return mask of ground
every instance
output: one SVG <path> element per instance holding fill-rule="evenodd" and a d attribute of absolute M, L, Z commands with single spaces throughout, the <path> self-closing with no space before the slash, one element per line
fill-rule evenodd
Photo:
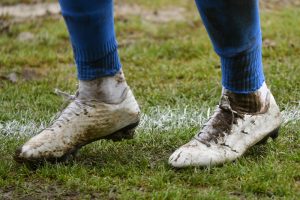
<path fill-rule="evenodd" d="M 76 74 L 67 32 L 62 18 L 57 14 L 49 13 L 43 16 L 28 17 L 0 16 L 0 23 L 0 187 L 0 199 L 270 199 L 300 199 L 300 157 L 299 153 L 300 117 L 300 31 L 299 20 L 300 16 L 299 1 L 262 1 L 262 26 L 264 41 L 263 57 L 266 80 L 278 102 L 284 116 L 284 123 L 281 129 L 280 136 L 275 142 L 269 141 L 265 146 L 256 146 L 240 159 L 235 162 L 212 168 L 194 168 L 175 170 L 167 164 L 168 157 L 178 146 L 187 142 L 197 131 L 213 110 L 219 99 L 221 90 L 220 78 L 221 74 L 219 62 L 212 48 L 194 5 L 191 1 L 167 0 L 139 1 L 128 0 L 117 3 L 116 28 L 120 46 L 120 54 L 127 80 L 134 92 L 144 113 L 135 140 L 114 143 L 109 141 L 99 141 L 83 148 L 76 159 L 69 163 L 53 165 L 48 164 L 33 171 L 14 162 L 12 157 L 16 148 L 21 145 L 31 136 L 47 125 L 62 106 L 63 100 L 52 92 L 57 88 L 74 94 L 76 88 Z M 32 3 L 32 0 L 3 0 L 0 4 Z"/>

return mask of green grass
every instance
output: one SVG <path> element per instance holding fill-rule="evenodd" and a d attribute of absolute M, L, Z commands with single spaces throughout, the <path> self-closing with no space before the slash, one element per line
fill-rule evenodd
<path fill-rule="evenodd" d="M 115 143 L 107 141 L 97 142 L 83 148 L 75 161 L 65 164 L 43 166 L 35 171 L 31 171 L 24 166 L 16 164 L 12 158 L 15 149 L 29 137 L 4 135 L 0 125 L 0 198 L 22 199 L 89 199 L 93 198 L 104 199 L 112 198 L 129 199 L 259 199 L 300 199 L 300 173 L 299 136 L 300 122 L 296 121 L 286 124 L 282 129 L 279 139 L 264 146 L 255 146 L 245 156 L 234 163 L 230 163 L 220 167 L 203 169 L 195 168 L 175 170 L 168 166 L 167 161 L 170 154 L 180 145 L 188 141 L 197 132 L 198 126 L 180 129 L 145 131 L 141 128 L 134 140 Z M 149 113 L 152 107 L 195 107 L 213 108 L 218 101 L 221 89 L 220 79 L 221 75 L 218 59 L 213 51 L 206 33 L 198 18 L 191 17 L 189 22 L 152 23 L 133 16 L 129 16 L 117 20 L 116 27 L 118 38 L 121 45 L 120 54 L 128 82 L 133 89 L 144 113 Z M 72 52 L 63 20 L 48 17 L 14 24 L 5 32 L 0 32 L 0 77 L 16 73 L 20 79 L 15 83 L 0 78 L 0 124 L 4 124 L 14 120 L 22 124 L 33 122 L 38 124 L 49 122 L 51 117 L 59 110 L 63 101 L 53 93 L 54 87 L 74 93 L 76 87 L 76 73 L 73 65 Z M 279 104 L 282 109 L 298 105 L 300 97 L 300 28 L 297 20 L 300 16 L 300 8 L 286 8 L 262 13 L 262 26 L 264 38 L 275 42 L 275 47 L 265 47 L 263 53 L 266 78 Z M 34 40 L 27 42 L 18 41 L 18 34 L 29 31 L 34 35 Z M 24 69 L 29 69 L 35 72 L 30 79 L 24 73 Z M 158 5 L 167 5 L 169 1 L 165 0 Z"/>

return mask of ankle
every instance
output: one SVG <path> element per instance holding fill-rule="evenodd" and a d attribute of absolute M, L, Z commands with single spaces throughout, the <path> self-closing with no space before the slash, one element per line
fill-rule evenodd
<path fill-rule="evenodd" d="M 107 103 L 113 104 L 120 103 L 124 98 L 124 96 L 128 88 L 128 86 L 123 73 L 121 69 L 115 76 L 104 77 L 93 80 L 88 81 L 84 81 L 80 80 L 79 83 L 79 94 L 78 98 L 82 100 L 95 100 Z"/>
<path fill-rule="evenodd" d="M 263 84 L 257 91 L 246 94 L 242 94 L 231 92 L 231 91 L 224 88 L 223 87 L 222 94 L 223 95 L 229 96 L 228 97 L 230 102 L 230 106 L 231 106 L 233 110 L 245 113 L 260 113 L 264 112 L 268 109 L 269 101 L 269 90 L 264 82 Z"/>

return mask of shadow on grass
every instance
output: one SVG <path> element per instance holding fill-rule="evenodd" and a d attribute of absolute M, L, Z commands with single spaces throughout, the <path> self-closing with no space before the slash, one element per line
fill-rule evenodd
<path fill-rule="evenodd" d="M 115 143 L 103 141 L 93 144 L 82 149 L 78 156 L 75 158 L 75 162 L 86 167 L 106 167 L 111 165 L 118 166 L 128 166 L 136 168 L 140 168 L 154 169 L 162 165 L 169 166 L 167 162 L 172 152 L 178 147 L 184 143 L 176 138 L 174 142 L 173 138 L 163 142 L 161 141 L 155 141 L 155 139 L 142 139 L 144 140 L 139 142 L 131 141 L 119 142 Z M 248 150 L 242 158 L 250 159 L 256 162 L 262 161 L 271 151 L 268 144 L 262 145 L 256 145 Z M 179 171 L 171 166 L 166 168 L 172 169 Z M 207 169 L 207 167 L 197 167 L 200 169 Z M 216 166 L 221 168 L 222 166 Z"/>

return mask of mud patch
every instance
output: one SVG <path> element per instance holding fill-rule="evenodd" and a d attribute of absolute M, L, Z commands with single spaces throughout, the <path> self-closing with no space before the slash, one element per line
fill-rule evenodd
<path fill-rule="evenodd" d="M 191 11 L 189 11 L 183 7 L 179 7 L 173 6 L 154 10 L 148 9 L 136 4 L 129 4 L 117 2 L 114 7 L 115 9 L 115 17 L 120 18 L 125 18 L 129 16 L 138 16 L 142 19 L 148 21 L 156 23 L 165 23 L 173 21 L 188 21 L 188 17 Z M 0 6 L 0 16 L 9 16 L 22 21 L 23 20 L 45 16 L 59 16 L 60 12 L 60 8 L 58 3 L 36 3 L 34 4 L 17 4 L 9 6 Z M 291 6 L 296 6 L 300 7 L 300 0 L 264 0 L 260 2 L 262 10 L 269 10 L 280 9 Z M 199 14 L 193 11 L 195 15 Z"/>
<path fill-rule="evenodd" d="M 52 15 L 61 13 L 60 12 L 60 9 L 58 4 L 56 3 L 40 3 L 36 4 L 29 4 L 31 5 L 23 4 L 19 4 L 11 6 L 1 6 L 0 9 L 0 15 L 6 15 L 19 18 L 26 18 L 37 17 L 52 14 Z"/>
<path fill-rule="evenodd" d="M 263 9 L 268 10 L 281 9 L 287 7 L 296 6 L 300 6 L 300 0 L 261 0 L 260 3 L 260 7 Z"/>
<path fill-rule="evenodd" d="M 151 22 L 164 23 L 172 21 L 184 21 L 185 17 L 184 15 L 186 12 L 184 8 L 174 7 L 170 7 L 158 10 L 149 10 L 137 5 L 117 4 L 115 6 L 115 17 L 125 17 L 131 15 L 140 16 L 141 18 Z M 56 15 L 60 14 L 60 8 L 58 3 L 38 3 L 36 4 L 19 4 L 11 6 L 0 6 L 0 16 L 10 16 L 16 18 L 24 19 L 29 18 L 34 18 L 49 15 Z"/>
<path fill-rule="evenodd" d="M 34 34 L 33 34 L 30 32 L 22 32 L 18 35 L 17 39 L 21 42 L 29 42 L 34 40 L 35 38 Z"/>
<path fill-rule="evenodd" d="M 0 199 L 8 200 L 13 199 L 81 199 L 85 197 L 89 199 L 93 199 L 100 198 L 100 194 L 96 193 L 82 192 L 80 192 L 74 189 L 72 190 L 66 188 L 61 184 L 56 182 L 52 182 L 50 185 L 46 182 L 42 180 L 28 180 L 24 183 L 23 183 L 18 187 L 12 186 L 8 186 L 4 188 L 0 188 Z"/>
<path fill-rule="evenodd" d="M 115 5 L 115 13 L 117 17 L 125 17 L 129 15 L 132 15 L 139 16 L 143 19 L 149 21 L 159 23 L 166 23 L 172 21 L 184 21 L 185 19 L 185 15 L 186 11 L 184 8 L 178 7 L 168 7 L 163 9 L 157 10 L 147 10 L 137 5 L 119 4 Z"/>
<path fill-rule="evenodd" d="M 32 68 L 24 67 L 21 71 L 4 73 L 5 74 L 0 74 L 0 86 L 2 81 L 8 81 L 12 83 L 16 83 L 26 81 L 32 81 L 41 80 L 48 72 L 48 70 Z"/>

